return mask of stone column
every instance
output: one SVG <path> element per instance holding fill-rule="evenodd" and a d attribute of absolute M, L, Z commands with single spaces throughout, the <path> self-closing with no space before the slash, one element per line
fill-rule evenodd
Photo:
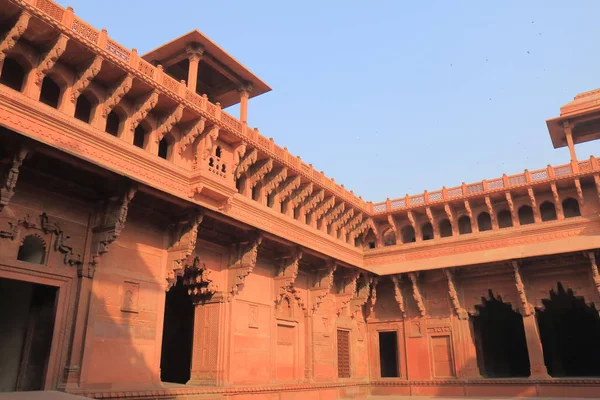
<path fill-rule="evenodd" d="M 238 92 L 240 96 L 240 121 L 245 124 L 247 123 L 248 101 L 250 93 L 253 87 L 250 83 L 246 83 L 238 88 Z"/>
<path fill-rule="evenodd" d="M 197 89 L 197 83 L 198 69 L 199 63 L 204 53 L 204 50 L 202 46 L 196 43 L 191 43 L 186 48 L 186 52 L 188 56 L 189 64 L 187 85 L 188 89 L 195 93 Z"/>
<path fill-rule="evenodd" d="M 514 272 L 516 287 L 520 302 L 520 310 L 523 317 L 523 321 L 526 340 L 530 363 L 531 378 L 548 378 L 549 376 L 545 365 L 541 340 L 538 327 L 535 318 L 535 308 L 528 302 L 525 287 L 521 275 L 520 266 L 518 261 L 512 261 L 512 265 Z"/>
<path fill-rule="evenodd" d="M 576 162 L 577 160 L 574 144 L 572 136 L 572 125 L 568 122 L 570 121 L 565 121 L 563 124 L 566 139 L 570 154 L 571 160 L 572 162 Z"/>
<path fill-rule="evenodd" d="M 203 303 L 195 305 L 194 328 L 192 354 L 190 384 L 199 384 L 222 385 L 224 381 L 225 370 L 224 365 L 224 348 L 226 336 L 224 329 L 226 295 L 221 293 L 216 293 L 211 299 Z"/>

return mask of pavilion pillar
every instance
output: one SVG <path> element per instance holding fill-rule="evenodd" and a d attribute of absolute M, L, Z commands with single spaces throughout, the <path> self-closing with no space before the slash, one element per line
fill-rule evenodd
<path fill-rule="evenodd" d="M 570 121 L 566 121 L 563 123 L 565 135 L 571 158 L 571 162 L 573 162 L 577 161 L 577 159 L 572 136 L 572 125 L 568 122 Z"/>
<path fill-rule="evenodd" d="M 523 321 L 526 340 L 530 364 L 530 378 L 548 378 L 549 376 L 544 362 L 543 351 L 540 334 L 535 317 L 535 308 L 528 302 L 525 287 L 521 275 L 519 261 L 512 261 L 517 292 L 520 300 L 520 310 L 523 317 Z"/>
<path fill-rule="evenodd" d="M 226 294 L 222 293 L 217 293 L 209 300 L 195 305 L 194 318 L 194 326 L 192 351 L 191 372 L 189 384 L 217 385 L 222 385 L 225 380 L 225 336 Z"/>
<path fill-rule="evenodd" d="M 200 60 L 201 60 L 204 53 L 202 46 L 196 43 L 192 43 L 186 47 L 186 52 L 188 56 L 189 63 L 188 74 L 187 86 L 190 91 L 196 93 L 197 87 L 198 69 Z"/>
<path fill-rule="evenodd" d="M 249 95 L 252 90 L 252 85 L 248 83 L 243 85 L 238 88 L 238 92 L 240 96 L 240 116 L 239 118 L 242 123 L 247 124 L 248 104 Z"/>

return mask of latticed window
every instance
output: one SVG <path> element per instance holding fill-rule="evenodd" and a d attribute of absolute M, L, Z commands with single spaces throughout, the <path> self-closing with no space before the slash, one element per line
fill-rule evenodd
<path fill-rule="evenodd" d="M 351 378 L 350 354 L 349 335 L 349 331 L 345 330 L 337 330 L 337 337 L 338 371 L 338 378 Z"/>

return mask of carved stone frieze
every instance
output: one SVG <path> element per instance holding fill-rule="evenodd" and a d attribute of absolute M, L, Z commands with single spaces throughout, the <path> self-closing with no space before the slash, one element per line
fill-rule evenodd
<path fill-rule="evenodd" d="M 91 257 L 90 264 L 93 269 L 99 262 L 99 257 L 103 254 L 107 253 L 109 245 L 115 241 L 125 227 L 129 206 L 137 190 L 136 186 L 132 184 L 127 184 L 118 195 L 108 199 L 103 204 L 98 216 L 95 227 L 92 230 Z"/>
<path fill-rule="evenodd" d="M 8 205 L 15 192 L 15 190 L 19 175 L 20 167 L 30 151 L 28 147 L 22 146 L 16 150 L 7 169 L 1 177 L 0 184 L 0 213 L 4 207 Z"/>
<path fill-rule="evenodd" d="M 198 228 L 203 219 L 203 215 L 201 211 L 193 211 L 183 216 L 175 223 L 170 227 L 171 239 L 171 244 L 167 250 L 167 291 L 175 285 L 178 276 L 183 276 L 186 266 L 186 262 L 193 253 L 196 247 Z"/>
<path fill-rule="evenodd" d="M 95 56 L 87 67 L 80 72 L 72 87 L 71 92 L 71 100 L 74 104 L 79 97 L 85 90 L 89 85 L 96 75 L 100 72 L 103 61 L 103 58 L 99 56 Z"/>
<path fill-rule="evenodd" d="M 236 295 L 244 284 L 246 277 L 251 274 L 256 264 L 258 255 L 258 251 L 263 239 L 262 233 L 256 233 L 253 239 L 248 242 L 236 244 L 232 250 L 232 261 L 229 268 L 231 280 L 229 292 L 232 295 Z"/>
<path fill-rule="evenodd" d="M 28 27 L 29 21 L 31 16 L 28 12 L 22 11 L 14 25 L 0 38 L 0 63 L 5 59 L 7 53 L 12 49 Z"/>
<path fill-rule="evenodd" d="M 400 311 L 404 319 L 405 317 L 406 319 L 406 308 L 403 294 L 402 293 L 400 283 L 401 279 L 401 275 L 399 274 L 397 275 L 391 275 L 391 278 L 394 285 L 394 295 Z"/>
<path fill-rule="evenodd" d="M 412 285 L 413 297 L 416 303 L 419 313 L 421 317 L 425 317 L 426 313 L 425 304 L 421 293 L 420 286 L 418 280 L 418 272 L 410 272 L 408 275 Z"/>
<path fill-rule="evenodd" d="M 102 115 L 105 119 L 115 107 L 115 106 L 119 104 L 121 100 L 131 89 L 133 82 L 133 76 L 130 74 L 126 74 L 119 83 L 114 86 L 105 100 L 102 106 Z"/>
<path fill-rule="evenodd" d="M 180 104 L 176 107 L 167 115 L 160 121 L 160 123 L 155 132 L 156 132 L 155 139 L 157 143 L 161 141 L 166 134 L 171 131 L 176 124 L 180 121 L 183 115 L 184 107 L 182 104 Z"/>
<path fill-rule="evenodd" d="M 41 228 L 44 233 L 53 233 L 56 237 L 54 244 L 55 251 L 58 251 L 64 255 L 64 263 L 70 265 L 77 265 L 79 274 L 82 264 L 82 254 L 81 249 L 75 250 L 69 242 L 70 236 L 66 235 L 57 222 L 51 220 L 45 212 L 40 215 Z"/>
<path fill-rule="evenodd" d="M 69 38 L 61 33 L 58 38 L 41 59 L 36 69 L 35 76 L 35 85 L 41 86 L 42 82 L 47 74 L 54 66 L 60 57 L 64 52 L 66 48 Z"/>

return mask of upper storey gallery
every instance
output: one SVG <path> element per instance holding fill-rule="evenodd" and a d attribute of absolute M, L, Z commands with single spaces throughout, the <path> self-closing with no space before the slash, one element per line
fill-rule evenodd
<path fill-rule="evenodd" d="M 582 94 L 561 110 L 561 116 L 547 122 L 555 147 L 570 146 L 572 159 L 570 164 L 436 191 L 375 204 L 367 203 L 340 185 L 248 126 L 248 99 L 270 91 L 269 86 L 198 31 L 192 31 L 142 56 L 125 48 L 109 37 L 106 30 L 95 29 L 66 9 L 49 0 L 0 0 L 0 93 L 3 101 L 36 110 L 37 119 L 59 118 L 89 141 L 102 140 L 107 152 L 127 154 L 127 172 L 148 169 L 141 182 L 206 206 L 226 210 L 225 204 L 237 193 L 255 208 L 266 209 L 280 221 L 287 220 L 313 234 L 316 241 L 333 243 L 359 258 L 362 251 L 385 246 L 424 246 L 445 242 L 446 238 L 533 224 L 579 215 L 584 206 L 585 191 L 597 191 L 599 166 L 596 159 L 577 161 L 573 144 L 597 138 L 597 92 Z M 240 118 L 235 118 L 221 108 L 240 103 Z"/>

